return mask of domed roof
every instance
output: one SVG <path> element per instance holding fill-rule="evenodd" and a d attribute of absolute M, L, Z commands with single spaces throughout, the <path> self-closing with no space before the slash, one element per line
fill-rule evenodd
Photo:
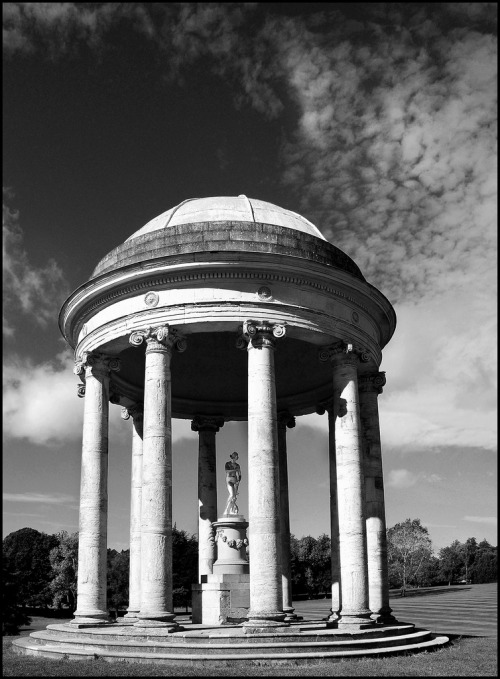
<path fill-rule="evenodd" d="M 255 199 L 249 199 L 244 194 L 237 197 L 231 197 L 225 196 L 189 199 L 170 209 L 156 217 L 130 236 L 125 242 L 155 231 L 179 225 L 192 223 L 229 221 L 262 223 L 291 228 L 314 236 L 322 240 L 326 240 L 317 227 L 300 215 L 267 202 Z"/>

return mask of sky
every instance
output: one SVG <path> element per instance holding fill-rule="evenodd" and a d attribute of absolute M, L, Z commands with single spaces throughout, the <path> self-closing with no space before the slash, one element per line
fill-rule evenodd
<path fill-rule="evenodd" d="M 67 295 L 87 280 L 98 261 L 152 218 L 188 198 L 244 194 L 302 214 L 358 264 L 367 280 L 391 300 L 398 318 L 396 332 L 382 354 L 387 383 L 379 398 L 387 525 L 420 517 L 436 550 L 469 536 L 497 545 L 497 361 L 497 76 L 496 3 L 3 3 L 3 341 L 3 535 L 27 526 L 49 533 L 77 531 L 83 403 L 77 396 L 72 353 L 58 331 L 58 312 Z M 329 534 L 327 415 L 302 416 L 288 433 L 290 524 L 295 536 Z M 125 550 L 129 544 L 131 421 L 121 419 L 119 406 L 110 405 L 108 547 Z M 173 521 L 179 529 L 197 533 L 197 435 L 186 420 L 173 420 Z M 238 505 L 248 517 L 246 423 L 226 423 L 218 434 L 219 512 L 227 500 L 222 465 L 236 449 L 243 474 Z"/>

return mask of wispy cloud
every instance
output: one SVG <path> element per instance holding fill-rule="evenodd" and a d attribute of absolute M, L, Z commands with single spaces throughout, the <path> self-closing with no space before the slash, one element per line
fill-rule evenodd
<path fill-rule="evenodd" d="M 8 502 L 33 503 L 47 505 L 59 505 L 61 504 L 66 505 L 69 503 L 75 502 L 75 498 L 70 495 L 58 493 L 51 494 L 31 492 L 29 493 L 3 493 L 3 501 Z"/>
<path fill-rule="evenodd" d="M 18 223 L 19 213 L 8 206 L 13 197 L 12 190 L 3 188 L 3 221 L 3 329 L 4 337 L 12 337 L 15 333 L 15 319 L 19 312 L 26 315 L 44 328 L 48 322 L 52 322 L 62 302 L 69 292 L 69 287 L 63 271 L 53 259 L 49 260 L 44 268 L 32 266 L 23 243 L 23 232 Z"/>
<path fill-rule="evenodd" d="M 394 469 L 389 471 L 387 478 L 387 485 L 397 489 L 404 489 L 412 487 L 419 483 L 423 482 L 432 484 L 439 483 L 443 480 L 442 477 L 437 474 L 428 474 L 425 472 L 414 473 L 406 469 Z"/>
<path fill-rule="evenodd" d="M 497 517 L 491 516 L 482 517 L 480 516 L 464 516 L 464 520 L 476 523 L 482 523 L 490 525 L 496 525 L 497 523 Z"/>

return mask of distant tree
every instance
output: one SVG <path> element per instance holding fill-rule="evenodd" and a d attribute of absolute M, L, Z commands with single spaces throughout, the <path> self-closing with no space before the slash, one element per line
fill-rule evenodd
<path fill-rule="evenodd" d="M 191 585 L 198 582 L 198 542 L 196 536 L 188 534 L 186 531 L 177 529 L 175 524 L 172 530 L 172 550 L 173 572 L 173 607 L 185 607 L 187 612 L 189 606 L 191 605 L 192 595 Z"/>
<path fill-rule="evenodd" d="M 321 593 L 328 594 L 331 587 L 331 541 L 328 535 L 322 534 L 317 539 L 309 535 L 298 539 L 294 536 L 290 535 L 290 552 L 292 591 L 292 596 L 299 596 L 307 593 L 308 597 L 316 596 Z"/>
<path fill-rule="evenodd" d="M 470 580 L 470 570 L 474 563 L 476 555 L 477 549 L 477 544 L 476 539 L 473 537 L 467 539 L 465 543 L 461 545 L 462 550 L 464 565 L 464 572 L 463 574 L 467 584 Z"/>
<path fill-rule="evenodd" d="M 107 549 L 107 603 L 108 607 L 117 611 L 122 610 L 127 608 L 129 601 L 129 550 L 122 550 L 120 553 L 113 549 Z"/>
<path fill-rule="evenodd" d="M 61 531 L 57 536 L 59 544 L 50 551 L 50 562 L 52 569 L 52 579 L 50 583 L 53 605 L 60 608 L 63 603 L 67 603 L 71 612 L 76 611 L 77 599 L 78 548 L 78 533 L 69 534 L 65 531 Z"/>
<path fill-rule="evenodd" d="M 448 585 L 451 585 L 454 581 L 458 580 L 464 568 L 464 563 L 463 546 L 457 539 L 449 546 L 439 550 L 440 571 L 444 580 L 448 581 Z"/>
<path fill-rule="evenodd" d="M 438 584 L 441 576 L 440 571 L 440 562 L 438 558 L 432 554 L 429 554 L 423 561 L 421 567 L 415 575 L 414 584 L 418 587 L 429 587 Z"/>
<path fill-rule="evenodd" d="M 20 574 L 11 570 L 10 566 L 5 559 L 2 563 L 2 580 L 3 584 L 2 591 L 2 635 L 19 635 L 19 627 L 31 624 L 31 618 L 26 615 L 24 611 L 19 605 L 18 599 Z"/>
<path fill-rule="evenodd" d="M 421 525 L 420 519 L 406 519 L 405 521 L 397 524 L 387 530 L 388 561 L 390 576 L 393 582 L 396 578 L 401 587 L 401 596 L 405 596 L 409 584 L 416 584 L 424 563 L 432 556 L 432 544 L 427 529 Z"/>
<path fill-rule="evenodd" d="M 56 536 L 43 533 L 31 528 L 23 528 L 8 535 L 3 541 L 3 559 L 11 573 L 16 573 L 17 587 L 17 600 L 19 605 L 35 607 L 44 607 L 51 603 L 50 583 L 52 574 L 49 556 L 50 552 L 58 543 Z"/>
<path fill-rule="evenodd" d="M 315 594 L 324 593 L 326 595 L 331 589 L 332 580 L 331 579 L 331 542 L 330 537 L 326 534 L 322 534 L 317 539 L 311 554 L 314 585 Z"/>
<path fill-rule="evenodd" d="M 483 540 L 477 545 L 477 549 L 473 566 L 471 568 L 471 579 L 474 584 L 481 584 L 493 582 L 497 582 L 498 577 L 497 562 L 497 547 L 491 546 L 487 540 Z"/>

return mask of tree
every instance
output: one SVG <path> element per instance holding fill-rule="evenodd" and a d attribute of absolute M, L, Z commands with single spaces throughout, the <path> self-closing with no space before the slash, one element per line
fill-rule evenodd
<path fill-rule="evenodd" d="M 50 551 L 50 562 L 52 569 L 52 579 L 50 584 L 50 588 L 52 595 L 53 604 L 59 608 L 61 607 L 63 603 L 67 603 L 72 613 L 76 610 L 77 598 L 78 549 L 78 533 L 69 534 L 65 530 L 57 534 L 59 544 Z"/>
<path fill-rule="evenodd" d="M 464 563 L 464 577 L 467 584 L 470 580 L 470 570 L 474 563 L 477 550 L 477 544 L 476 539 L 473 537 L 467 539 L 465 543 L 463 543 L 462 548 L 463 557 Z"/>
<path fill-rule="evenodd" d="M 198 542 L 196 536 L 188 534 L 186 531 L 177 529 L 175 524 L 172 530 L 172 551 L 173 573 L 173 607 L 185 606 L 187 613 L 188 607 L 191 603 L 192 595 L 191 584 L 198 582 Z"/>
<path fill-rule="evenodd" d="M 117 611 L 126 609 L 129 602 L 129 550 L 122 550 L 120 553 L 113 549 L 107 549 L 107 606 Z"/>
<path fill-rule="evenodd" d="M 432 544 L 426 528 L 421 525 L 420 519 L 407 519 L 403 522 L 397 524 L 387 530 L 388 561 L 390 576 L 393 582 L 396 578 L 401 588 L 401 596 L 405 596 L 408 584 L 416 583 L 423 564 L 432 556 Z"/>
<path fill-rule="evenodd" d="M 11 570 L 10 565 L 4 560 L 2 564 L 3 587 L 2 588 L 2 635 L 18 635 L 20 626 L 31 624 L 31 619 L 25 613 L 23 609 L 19 607 L 18 603 L 19 581 L 20 574 Z"/>
<path fill-rule="evenodd" d="M 460 577 L 460 575 L 464 567 L 463 547 L 459 541 L 455 540 L 450 546 L 441 549 L 439 553 L 440 565 L 440 571 L 444 579 L 448 581 L 449 586 Z"/>
<path fill-rule="evenodd" d="M 471 580 L 476 584 L 482 584 L 492 582 L 497 582 L 498 575 L 497 568 L 497 548 L 490 545 L 485 539 L 477 545 L 477 549 L 473 566 L 471 568 Z"/>
<path fill-rule="evenodd" d="M 19 605 L 36 607 L 47 606 L 51 601 L 50 582 L 52 574 L 49 556 L 51 549 L 57 545 L 58 541 L 56 536 L 43 533 L 31 528 L 23 528 L 8 535 L 3 541 L 3 558 L 10 572 L 16 574 L 17 590 L 17 601 Z"/>

